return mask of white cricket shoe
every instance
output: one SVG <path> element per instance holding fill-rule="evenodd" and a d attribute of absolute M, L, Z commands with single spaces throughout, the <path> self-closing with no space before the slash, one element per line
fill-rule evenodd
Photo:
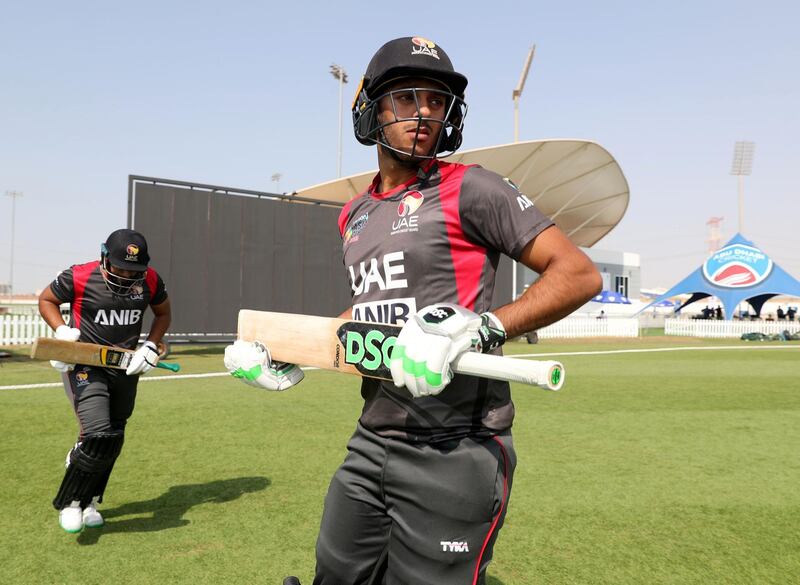
<path fill-rule="evenodd" d="M 76 533 L 81 531 L 83 527 L 83 514 L 80 506 L 80 502 L 74 500 L 70 505 L 60 510 L 59 515 L 59 524 L 67 533 Z"/>
<path fill-rule="evenodd" d="M 96 507 L 98 498 L 94 498 L 91 502 L 83 511 L 82 515 L 83 525 L 90 528 L 102 527 L 104 524 L 104 519 Z"/>

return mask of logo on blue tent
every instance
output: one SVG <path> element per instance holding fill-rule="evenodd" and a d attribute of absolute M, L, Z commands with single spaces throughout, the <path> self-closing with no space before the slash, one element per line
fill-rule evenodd
<path fill-rule="evenodd" d="M 715 253 L 703 263 L 703 275 L 708 281 L 717 286 L 727 288 L 740 288 L 749 287 L 761 283 L 769 276 L 773 266 L 772 260 L 758 248 L 737 243 L 726 246 Z"/>

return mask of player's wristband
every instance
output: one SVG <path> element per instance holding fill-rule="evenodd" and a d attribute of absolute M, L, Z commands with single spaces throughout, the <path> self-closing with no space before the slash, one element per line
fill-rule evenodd
<path fill-rule="evenodd" d="M 476 350 L 481 353 L 487 353 L 501 346 L 506 340 L 507 336 L 504 328 L 502 324 L 496 316 L 489 312 L 485 312 L 480 315 L 481 319 L 481 325 L 478 331 L 479 340 L 476 346 Z"/>

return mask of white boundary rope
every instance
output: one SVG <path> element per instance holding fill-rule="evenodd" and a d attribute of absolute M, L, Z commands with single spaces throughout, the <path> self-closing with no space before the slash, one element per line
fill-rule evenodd
<path fill-rule="evenodd" d="M 800 345 L 792 345 L 788 346 L 696 346 L 640 349 L 618 350 L 607 350 L 572 352 L 540 353 L 515 354 L 508 356 L 516 358 L 523 357 L 557 356 L 574 355 L 597 355 L 659 352 L 709 350 L 782 350 L 791 349 L 800 350 Z"/>
<path fill-rule="evenodd" d="M 694 346 L 661 348 L 589 351 L 544 353 L 532 353 L 508 355 L 507 357 L 518 358 L 530 358 L 577 355 L 596 355 L 667 352 L 678 351 L 734 350 L 800 350 L 800 345 L 791 345 L 789 346 Z M 228 372 L 218 373 L 194 374 L 184 374 L 166 375 L 140 378 L 142 382 L 167 381 L 171 380 L 207 378 L 229 376 Z M 63 383 L 46 383 L 0 386 L 0 390 L 14 390 L 56 387 L 63 387 Z M 319 368 L 303 368 L 304 371 L 314 370 Z"/>
<path fill-rule="evenodd" d="M 206 378 L 230 376 L 229 372 L 218 372 L 216 373 L 194 374 L 183 374 L 165 375 L 149 377 L 146 376 L 140 379 L 140 382 L 144 382 L 167 381 L 181 379 L 187 379 Z M 16 385 L 0 386 L 0 391 L 5 390 L 31 389 L 53 387 L 63 387 L 62 383 L 59 382 L 55 383 L 44 383 Z M 303 367 L 303 371 L 315 370 L 319 368 L 307 367 Z"/>
<path fill-rule="evenodd" d="M 147 382 L 182 379 L 204 378 L 228 376 L 231 375 L 227 372 L 222 373 L 190 374 L 184 374 L 166 375 L 149 377 L 145 376 L 140 379 L 140 382 Z M 28 389 L 54 387 L 63 387 L 63 383 L 58 382 L 56 383 L 50 383 L 28 384 L 18 385 L 0 386 L 0 390 L 7 390 Z"/>

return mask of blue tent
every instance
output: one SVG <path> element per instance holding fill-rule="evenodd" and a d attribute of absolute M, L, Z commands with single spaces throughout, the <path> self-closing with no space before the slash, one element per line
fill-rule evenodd
<path fill-rule="evenodd" d="M 782 269 L 754 244 L 737 233 L 726 245 L 712 255 L 696 270 L 665 293 L 646 306 L 642 311 L 659 302 L 681 294 L 691 294 L 690 298 L 680 306 L 680 310 L 692 303 L 710 296 L 715 296 L 721 301 L 726 319 L 731 319 L 736 306 L 743 301 L 747 301 L 758 315 L 764 303 L 771 298 L 778 295 L 800 296 L 800 282 Z"/>
<path fill-rule="evenodd" d="M 605 290 L 603 290 L 590 300 L 594 302 L 612 304 L 631 304 L 631 301 L 626 297 L 620 293 Z"/>

